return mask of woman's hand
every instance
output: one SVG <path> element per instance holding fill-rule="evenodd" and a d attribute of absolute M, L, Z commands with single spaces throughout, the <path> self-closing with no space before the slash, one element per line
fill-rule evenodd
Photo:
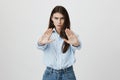
<path fill-rule="evenodd" d="M 64 39 L 64 41 L 74 46 L 79 46 L 80 45 L 79 41 L 77 37 L 70 29 L 66 29 L 65 32 L 68 38 L 68 40 L 66 39 Z"/>
<path fill-rule="evenodd" d="M 50 36 L 51 36 L 53 30 L 52 29 L 51 27 L 50 29 L 46 30 L 44 34 L 40 37 L 38 42 L 41 46 L 42 45 L 52 42 L 54 40 L 50 40 Z"/>

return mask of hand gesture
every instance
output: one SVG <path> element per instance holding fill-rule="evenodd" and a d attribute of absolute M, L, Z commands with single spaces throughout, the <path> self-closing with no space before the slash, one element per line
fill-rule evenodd
<path fill-rule="evenodd" d="M 64 39 L 64 41 L 74 46 L 79 46 L 80 45 L 79 41 L 77 37 L 70 29 L 66 29 L 65 32 L 68 38 L 68 40 L 66 39 Z"/>
<path fill-rule="evenodd" d="M 50 36 L 51 36 L 53 30 L 51 28 L 47 30 L 46 30 L 44 34 L 39 38 L 39 44 L 43 45 L 49 43 L 53 41 L 54 40 L 50 40 Z"/>

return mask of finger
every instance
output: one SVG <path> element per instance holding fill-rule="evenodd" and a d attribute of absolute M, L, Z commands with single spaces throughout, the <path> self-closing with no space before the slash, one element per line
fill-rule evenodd
<path fill-rule="evenodd" d="M 53 29 L 50 29 L 48 33 L 50 33 L 50 35 L 53 31 Z"/>
<path fill-rule="evenodd" d="M 53 31 L 54 30 L 50 29 L 47 34 L 48 36 L 52 36 L 51 35 Z"/>
<path fill-rule="evenodd" d="M 69 34 L 69 35 L 73 35 L 75 34 L 71 31 L 73 30 L 68 30 Z"/>
<path fill-rule="evenodd" d="M 72 34 L 72 30 L 68 30 L 69 33 Z"/>
<path fill-rule="evenodd" d="M 48 32 L 50 30 L 48 29 L 47 29 L 44 33 L 45 36 Z"/>
<path fill-rule="evenodd" d="M 70 36 L 70 34 L 67 28 L 65 31 L 67 36 Z"/>
<path fill-rule="evenodd" d="M 51 29 L 48 29 L 47 33 L 46 34 L 48 35 L 50 33 Z"/>
<path fill-rule="evenodd" d="M 66 42 L 68 43 L 70 42 L 66 39 L 62 39 Z"/>
<path fill-rule="evenodd" d="M 72 36 L 77 37 L 77 35 L 75 35 L 75 34 L 71 29 L 70 31 Z"/>
<path fill-rule="evenodd" d="M 46 35 L 49 35 L 52 31 L 52 29 L 50 27 L 49 30 L 48 28 L 44 34 Z"/>

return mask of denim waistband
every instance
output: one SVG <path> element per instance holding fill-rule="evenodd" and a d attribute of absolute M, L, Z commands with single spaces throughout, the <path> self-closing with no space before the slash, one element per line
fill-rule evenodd
<path fill-rule="evenodd" d="M 49 70 L 53 72 L 65 72 L 71 70 L 73 70 L 73 66 L 70 66 L 70 67 L 62 69 L 57 70 L 50 67 L 47 67 L 47 70 Z"/>

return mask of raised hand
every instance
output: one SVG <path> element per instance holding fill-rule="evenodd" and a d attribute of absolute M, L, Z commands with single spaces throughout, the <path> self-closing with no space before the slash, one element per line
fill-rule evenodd
<path fill-rule="evenodd" d="M 52 29 L 51 27 L 50 29 L 46 30 L 44 34 L 40 37 L 38 43 L 39 41 L 39 44 L 43 45 L 49 43 L 53 41 L 54 40 L 50 40 L 50 36 L 51 36 L 53 30 Z"/>
<path fill-rule="evenodd" d="M 68 38 L 68 40 L 66 39 L 64 39 L 64 41 L 74 46 L 79 46 L 80 45 L 79 41 L 77 37 L 70 29 L 66 29 L 65 32 Z"/>

